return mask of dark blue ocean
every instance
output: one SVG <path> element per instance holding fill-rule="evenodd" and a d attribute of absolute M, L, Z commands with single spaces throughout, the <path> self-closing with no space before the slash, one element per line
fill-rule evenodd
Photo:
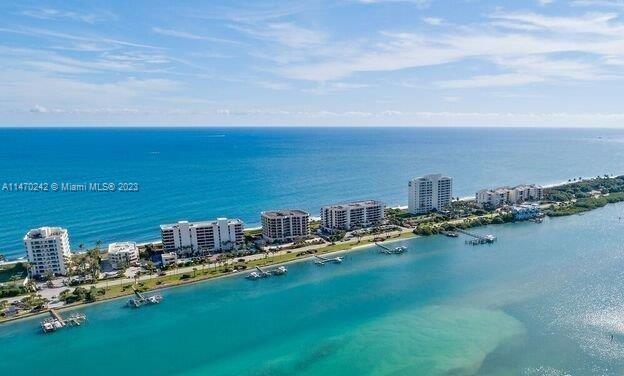
<path fill-rule="evenodd" d="M 248 226 L 258 225 L 260 210 L 283 208 L 301 208 L 317 214 L 321 205 L 339 201 L 370 198 L 383 200 L 390 205 L 406 204 L 407 179 L 427 173 L 440 172 L 454 176 L 454 196 L 468 196 L 483 187 L 507 184 L 532 183 L 555 183 L 572 178 L 624 172 L 624 131 L 603 129 L 381 128 L 181 128 L 13 129 L 0 129 L 0 183 L 138 183 L 139 192 L 0 192 L 0 252 L 12 258 L 23 256 L 21 239 L 29 228 L 47 225 L 68 227 L 73 248 L 82 243 L 89 246 L 100 240 L 107 242 L 125 240 L 145 241 L 159 238 L 159 224 L 185 219 L 194 220 L 210 219 L 221 216 L 242 218 Z"/>

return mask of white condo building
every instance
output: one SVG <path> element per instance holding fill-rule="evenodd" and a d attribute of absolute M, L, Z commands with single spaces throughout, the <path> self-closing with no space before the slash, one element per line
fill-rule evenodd
<path fill-rule="evenodd" d="M 118 268 L 123 265 L 127 267 L 139 261 L 139 251 L 137 246 L 135 242 L 117 242 L 109 244 L 108 251 L 108 255 L 109 261 L 114 269 Z"/>
<path fill-rule="evenodd" d="M 412 214 L 422 214 L 427 213 L 433 210 L 439 210 L 443 209 L 451 203 L 452 199 L 452 178 L 441 174 L 432 174 L 413 179 L 408 184 L 408 211 Z"/>
<path fill-rule="evenodd" d="M 277 211 L 265 211 L 261 213 L 262 231 L 263 238 L 270 242 L 282 242 L 291 241 L 309 235 L 309 213 L 301 210 L 279 210 Z"/>
<path fill-rule="evenodd" d="M 28 232 L 23 239 L 27 254 L 32 276 L 41 276 L 48 272 L 57 275 L 66 275 L 68 271 L 68 266 L 70 261 L 71 255 L 68 233 L 66 229 L 59 227 L 42 227 L 37 229 L 33 229 Z"/>
<path fill-rule="evenodd" d="M 337 230 L 344 230 L 346 231 L 361 227 L 365 227 L 381 223 L 385 216 L 385 204 L 379 201 L 370 200 L 341 204 L 329 205 L 321 208 L 321 223 L 323 228 L 330 231 Z"/>
<path fill-rule="evenodd" d="M 543 199 L 543 187 L 539 185 L 534 184 L 530 185 L 521 185 L 514 187 L 501 187 L 493 189 L 485 189 L 478 191 L 475 195 L 477 205 L 484 207 L 497 207 L 504 204 L 515 204 L 527 201 L 539 201 Z"/>
<path fill-rule="evenodd" d="M 237 246 L 244 243 L 243 223 L 238 219 L 217 218 L 218 220 L 197 222 L 192 223 L 187 221 L 181 221 L 177 223 L 161 225 L 161 233 L 163 248 L 165 252 L 215 252 L 234 249 Z"/>

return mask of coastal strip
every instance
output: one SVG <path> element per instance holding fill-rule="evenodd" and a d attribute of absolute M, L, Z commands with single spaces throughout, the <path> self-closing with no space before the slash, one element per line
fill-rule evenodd
<path fill-rule="evenodd" d="M 542 215 L 555 216 L 576 214 L 615 202 L 624 201 L 624 178 L 604 176 L 591 179 L 584 179 L 543 189 L 537 186 L 506 187 L 487 190 L 488 194 L 504 192 L 510 196 L 519 192 L 531 192 L 539 198 L 539 203 L 520 203 L 511 205 L 506 202 L 496 205 L 489 205 L 497 196 L 478 196 L 472 200 L 455 199 L 439 210 L 427 210 L 422 213 L 412 213 L 412 207 L 385 209 L 379 218 L 375 216 L 382 204 L 375 201 L 359 202 L 327 206 L 321 222 L 306 220 L 303 230 L 320 234 L 306 241 L 266 243 L 266 227 L 245 230 L 242 236 L 255 242 L 256 252 L 245 254 L 236 249 L 224 250 L 215 254 L 201 254 L 182 259 L 175 258 L 172 263 L 161 266 L 160 270 L 144 263 L 136 268 L 131 276 L 125 273 L 113 278 L 94 278 L 91 282 L 86 280 L 73 286 L 58 286 L 49 280 L 38 285 L 40 290 L 31 294 L 26 288 L 15 283 L 5 283 L 3 288 L 15 289 L 23 292 L 3 301 L 0 308 L 5 310 L 20 304 L 32 308 L 0 317 L 0 323 L 38 315 L 48 307 L 58 309 L 72 309 L 81 305 L 115 299 L 133 294 L 133 288 L 142 291 L 157 290 L 235 275 L 238 276 L 253 268 L 285 264 L 309 259 L 314 256 L 354 251 L 370 246 L 377 242 L 386 242 L 443 233 L 450 235 L 454 232 L 484 225 L 529 220 L 541 221 Z M 350 209 L 354 215 L 361 212 L 361 207 L 371 211 L 368 217 L 376 219 L 370 226 L 362 226 L 346 231 L 339 228 L 326 228 L 332 224 L 324 220 L 330 215 Z M 85 265 L 100 265 L 101 251 L 97 248 L 75 255 L 87 276 L 92 271 L 84 269 Z M 147 249 L 162 253 L 165 241 L 160 244 L 150 243 L 133 248 L 133 244 L 126 244 L 132 252 L 146 254 Z M 277 211 L 265 215 L 270 219 L 283 219 L 283 215 L 306 216 L 306 212 L 288 211 Z M 227 226 L 238 236 L 239 222 L 221 219 L 207 224 L 214 226 L 222 223 Z M 55 296 L 63 299 L 51 307 L 49 303 Z M 115 243 L 122 250 L 125 244 Z M 19 263 L 9 267 L 17 267 Z"/>

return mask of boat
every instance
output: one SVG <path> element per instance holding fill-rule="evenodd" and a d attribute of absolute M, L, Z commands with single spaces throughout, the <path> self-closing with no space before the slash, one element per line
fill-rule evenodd
<path fill-rule="evenodd" d="M 41 327 L 44 333 L 47 333 L 55 331 L 62 326 L 58 321 L 56 321 L 52 318 L 48 318 L 41 322 Z"/>
<path fill-rule="evenodd" d="M 283 275 L 287 273 L 287 268 L 283 266 L 281 266 L 272 271 L 272 274 L 277 275 Z"/>
<path fill-rule="evenodd" d="M 459 236 L 460 235 L 456 232 L 450 231 L 446 231 L 445 230 L 444 235 L 448 237 L 452 237 L 455 238 Z"/>
<path fill-rule="evenodd" d="M 162 296 L 158 295 L 152 295 L 147 298 L 147 302 L 150 304 L 157 304 L 161 302 L 162 300 Z"/>
<path fill-rule="evenodd" d="M 262 278 L 262 277 L 258 272 L 254 271 L 250 273 L 246 276 L 247 279 L 254 280 Z"/>

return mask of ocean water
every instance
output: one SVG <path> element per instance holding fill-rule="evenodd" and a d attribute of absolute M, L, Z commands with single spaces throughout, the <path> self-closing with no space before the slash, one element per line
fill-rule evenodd
<path fill-rule="evenodd" d="M 624 250 L 622 238 L 624 204 L 615 204 L 581 215 L 550 219 L 541 224 L 525 223 L 488 226 L 474 231 L 497 234 L 499 242 L 485 246 L 468 246 L 461 240 L 438 236 L 400 241 L 410 249 L 404 255 L 380 255 L 372 246 L 346 255 L 344 264 L 319 267 L 310 260 L 288 265 L 289 275 L 251 282 L 239 276 L 162 291 L 165 299 L 160 305 L 137 310 L 124 307 L 124 299 L 80 308 L 88 317 L 88 324 L 47 335 L 40 333 L 37 318 L 0 326 L 0 375 L 128 374 L 171 375 L 565 375 L 621 375 L 624 370 Z"/>
<path fill-rule="evenodd" d="M 12 258 L 24 255 L 22 239 L 28 229 L 46 225 L 62 226 L 69 229 L 72 246 L 93 246 L 96 241 L 147 241 L 159 238 L 159 224 L 182 220 L 205 220 L 221 216 L 242 218 L 249 227 L 259 224 L 259 211 L 283 208 L 302 208 L 317 216 L 321 205 L 348 200 L 369 198 L 380 199 L 390 205 L 407 204 L 407 182 L 411 177 L 441 171 L 454 177 L 454 195 L 469 196 L 482 187 L 529 182 L 554 183 L 574 177 L 624 172 L 624 131 L 597 129 L 551 129 L 371 128 L 112 129 L 0 129 L 0 183 L 138 183 L 139 192 L 0 192 L 0 252 Z"/>

